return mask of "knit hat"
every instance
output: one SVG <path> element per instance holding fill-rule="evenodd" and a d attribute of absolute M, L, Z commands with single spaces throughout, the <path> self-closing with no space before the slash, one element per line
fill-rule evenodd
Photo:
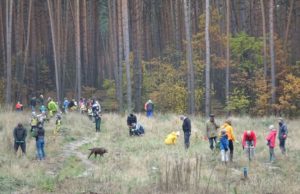
<path fill-rule="evenodd" d="M 275 128 L 274 125 L 270 125 L 269 128 L 269 130 L 273 130 Z"/>

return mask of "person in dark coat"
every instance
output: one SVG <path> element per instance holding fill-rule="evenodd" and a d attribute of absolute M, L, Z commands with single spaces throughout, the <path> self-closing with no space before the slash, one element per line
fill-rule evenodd
<path fill-rule="evenodd" d="M 287 126 L 282 118 L 280 118 L 278 119 L 279 125 L 279 129 L 278 133 L 279 143 L 280 149 L 283 155 L 286 155 L 286 149 L 285 145 L 287 137 L 288 131 Z"/>
<path fill-rule="evenodd" d="M 182 127 L 184 134 L 184 140 L 185 148 L 188 149 L 190 145 L 190 141 L 191 129 L 191 122 L 189 118 L 183 115 L 181 115 L 180 118 L 180 120 L 184 121 L 183 122 Z"/>
<path fill-rule="evenodd" d="M 127 125 L 129 129 L 129 135 L 132 136 L 133 134 L 132 129 L 135 123 L 136 125 L 137 123 L 137 119 L 136 114 L 135 116 L 132 112 L 127 118 Z"/>
<path fill-rule="evenodd" d="M 36 137 L 36 143 L 38 159 L 40 160 L 44 160 L 45 158 L 45 153 L 44 149 L 45 143 L 45 131 L 43 127 L 42 122 L 41 124 L 39 121 L 38 126 Z"/>
<path fill-rule="evenodd" d="M 14 143 L 14 148 L 15 152 L 17 152 L 19 147 L 21 147 L 22 153 L 25 154 L 26 154 L 26 143 L 27 131 L 20 122 L 15 129 L 13 133 L 15 142 Z"/>

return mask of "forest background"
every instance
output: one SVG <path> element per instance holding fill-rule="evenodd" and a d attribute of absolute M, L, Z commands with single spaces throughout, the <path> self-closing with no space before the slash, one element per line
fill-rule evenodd
<path fill-rule="evenodd" d="M 223 114 L 279 115 L 296 116 L 300 114 L 300 0 L 42 0 L 1 0 L 0 8 L 0 104 L 15 104 L 18 100 L 27 106 L 31 97 L 43 93 L 46 99 L 49 95 L 61 103 L 64 97 L 80 99 L 80 97 L 100 99 L 103 108 L 108 111 L 130 111 L 141 112 L 145 101 L 151 99 L 155 104 L 155 109 L 162 112 L 189 113 L 202 113 L 206 115 L 212 112 Z"/>

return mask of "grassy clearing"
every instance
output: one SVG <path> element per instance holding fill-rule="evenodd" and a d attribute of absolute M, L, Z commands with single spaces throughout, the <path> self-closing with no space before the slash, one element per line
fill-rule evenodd
<path fill-rule="evenodd" d="M 183 145 L 183 137 L 181 136 L 177 145 L 171 146 L 164 145 L 164 139 L 169 132 L 176 130 L 181 130 L 181 123 L 176 115 L 158 115 L 153 119 L 148 119 L 142 115 L 138 115 L 138 120 L 146 129 L 145 137 L 129 137 L 126 122 L 126 117 L 115 114 L 104 114 L 102 120 L 101 133 L 95 135 L 94 124 L 85 117 L 78 114 L 70 114 L 63 117 L 63 135 L 55 137 L 51 134 L 54 127 L 54 119 L 46 124 L 46 151 L 47 157 L 46 161 L 40 162 L 35 160 L 35 141 L 29 137 L 27 141 L 27 156 L 22 158 L 14 155 L 12 147 L 13 143 L 12 130 L 18 122 L 28 123 L 30 113 L 22 114 L 8 112 L 0 114 L 1 119 L 0 124 L 0 190 L 4 193 L 10 193 L 16 191 L 20 193 L 85 193 L 93 192 L 100 193 L 298 193 L 300 177 L 300 144 L 297 140 L 300 133 L 298 125 L 299 120 L 288 120 L 289 136 L 287 143 L 288 151 L 288 158 L 282 158 L 278 147 L 276 148 L 277 160 L 273 165 L 267 164 L 268 156 L 268 150 L 264 139 L 267 133 L 268 125 L 273 124 L 277 127 L 276 118 L 251 118 L 247 117 L 231 118 L 237 138 L 240 143 L 242 132 L 247 129 L 255 129 L 258 136 L 258 146 L 256 150 L 256 160 L 249 165 L 245 159 L 240 144 L 235 144 L 234 163 L 227 166 L 222 165 L 219 161 L 220 157 L 218 153 L 212 154 L 209 149 L 208 142 L 203 139 L 205 119 L 200 117 L 191 117 L 193 130 L 190 149 L 185 151 Z M 95 147 L 106 147 L 109 153 L 102 157 L 91 157 L 90 161 L 99 167 L 86 174 L 85 172 L 88 167 L 81 160 L 74 155 L 64 156 L 61 149 L 70 143 L 93 138 L 97 139 L 84 144 L 76 150 L 88 156 L 89 152 L 88 148 Z M 249 180 L 243 180 L 243 167 L 249 167 Z M 225 121 L 223 117 L 216 122 Z"/>

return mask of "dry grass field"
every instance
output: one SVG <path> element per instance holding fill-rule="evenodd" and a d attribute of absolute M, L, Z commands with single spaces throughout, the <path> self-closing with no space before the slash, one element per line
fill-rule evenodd
<path fill-rule="evenodd" d="M 164 146 L 164 139 L 169 132 L 176 130 L 181 130 L 181 122 L 177 115 L 167 114 L 156 114 L 154 118 L 148 119 L 143 115 L 138 115 L 138 120 L 144 127 L 147 133 L 142 137 L 129 137 L 126 122 L 126 115 L 110 114 L 104 114 L 102 118 L 101 133 L 95 134 L 94 124 L 86 117 L 76 113 L 71 113 L 63 116 L 62 134 L 54 137 L 52 131 L 55 125 L 55 118 L 45 124 L 46 134 L 46 161 L 38 161 L 35 157 L 35 140 L 28 135 L 27 142 L 27 155 L 14 154 L 12 132 L 17 123 L 22 122 L 29 129 L 30 112 L 17 113 L 13 112 L 0 112 L 0 193 L 86 193 L 179 193 L 239 193 L 243 194 L 262 193 L 266 194 L 299 193 L 300 189 L 300 138 L 299 120 L 286 120 L 290 134 L 287 141 L 288 157 L 283 157 L 280 153 L 278 143 L 275 151 L 277 158 L 276 162 L 272 164 L 268 163 L 268 149 L 264 139 L 268 132 L 267 128 L 271 124 L 277 125 L 277 119 L 269 117 L 264 118 L 236 117 L 231 118 L 238 141 L 241 142 L 242 132 L 247 129 L 253 129 L 257 132 L 258 140 L 255 160 L 250 163 L 246 160 L 240 143 L 235 144 L 234 162 L 224 166 L 220 161 L 219 152 L 212 153 L 209 149 L 208 142 L 203 139 L 205 121 L 204 117 L 196 116 L 191 118 L 193 130 L 190 149 L 186 151 L 183 145 L 183 136 L 181 135 L 177 144 L 173 146 Z M 87 159 L 91 147 L 106 147 L 109 153 L 101 157 Z M 248 179 L 243 178 L 243 167 L 247 167 L 249 172 Z M 216 117 L 217 122 L 221 124 L 226 119 Z"/>

